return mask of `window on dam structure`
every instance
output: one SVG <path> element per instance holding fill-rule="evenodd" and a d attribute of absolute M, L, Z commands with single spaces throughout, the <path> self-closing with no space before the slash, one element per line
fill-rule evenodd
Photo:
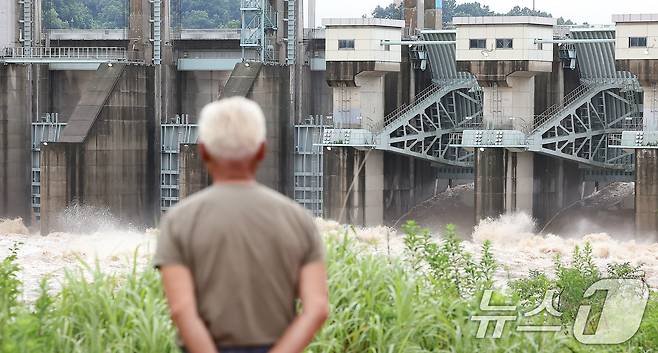
<path fill-rule="evenodd" d="M 643 47 L 641 48 L 647 47 L 647 37 L 630 37 L 629 40 L 629 47 L 633 48 L 634 47 Z"/>
<path fill-rule="evenodd" d="M 470 49 L 486 49 L 486 39 L 470 39 Z"/>
<path fill-rule="evenodd" d="M 496 39 L 496 49 L 513 49 L 513 39 Z"/>
<path fill-rule="evenodd" d="M 339 40 L 338 47 L 339 50 L 354 50 L 355 48 L 355 40 Z"/>

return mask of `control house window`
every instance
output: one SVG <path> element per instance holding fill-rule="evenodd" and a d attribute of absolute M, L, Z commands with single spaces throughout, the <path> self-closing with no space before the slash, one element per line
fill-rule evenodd
<path fill-rule="evenodd" d="M 470 49 L 486 49 L 486 39 L 470 39 Z"/>
<path fill-rule="evenodd" d="M 629 47 L 633 48 L 636 47 L 647 47 L 647 37 L 630 37 L 629 40 Z"/>
<path fill-rule="evenodd" d="M 355 40 L 351 39 L 353 40 L 339 40 L 338 43 L 338 49 L 341 50 L 354 50 L 355 48 Z"/>
<path fill-rule="evenodd" d="M 499 49 L 513 49 L 513 39 L 496 39 L 496 48 Z"/>

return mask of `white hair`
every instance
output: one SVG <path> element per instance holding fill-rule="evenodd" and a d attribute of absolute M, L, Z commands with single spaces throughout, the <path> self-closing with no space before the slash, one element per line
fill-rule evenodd
<path fill-rule="evenodd" d="M 266 127 L 264 113 L 258 104 L 246 98 L 240 97 L 233 97 L 208 104 L 202 109 L 199 124 L 199 140 L 204 145 L 211 156 L 218 159 L 231 160 L 245 159 L 254 156 L 266 139 Z"/>

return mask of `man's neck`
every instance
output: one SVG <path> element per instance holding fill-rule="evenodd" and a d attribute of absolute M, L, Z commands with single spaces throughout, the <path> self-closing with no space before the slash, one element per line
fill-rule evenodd
<path fill-rule="evenodd" d="M 213 178 L 213 184 L 216 185 L 248 185 L 256 183 L 256 180 L 253 178 Z"/>

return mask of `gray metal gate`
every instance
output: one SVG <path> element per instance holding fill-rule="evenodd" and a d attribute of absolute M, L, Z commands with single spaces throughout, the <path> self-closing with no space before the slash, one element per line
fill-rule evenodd
<path fill-rule="evenodd" d="M 40 166 L 41 156 L 41 146 L 51 142 L 57 142 L 66 123 L 60 123 L 58 113 L 47 113 L 36 121 L 32 122 L 31 131 L 31 204 L 33 216 L 36 221 L 40 221 L 41 199 L 41 170 Z"/>
<path fill-rule="evenodd" d="M 160 189 L 161 193 L 160 198 L 161 211 L 164 213 L 173 206 L 180 200 L 179 169 L 179 163 L 180 145 L 188 143 L 193 144 L 197 143 L 198 133 L 198 125 L 189 123 L 189 115 L 188 114 L 177 115 L 173 121 L 163 122 L 161 125 L 161 178 Z"/>
<path fill-rule="evenodd" d="M 323 131 L 326 127 L 323 116 L 315 116 L 309 117 L 305 123 L 295 126 L 295 146 L 294 169 L 294 197 L 297 202 L 312 212 L 315 217 L 323 217 L 323 148 L 321 145 Z"/>

